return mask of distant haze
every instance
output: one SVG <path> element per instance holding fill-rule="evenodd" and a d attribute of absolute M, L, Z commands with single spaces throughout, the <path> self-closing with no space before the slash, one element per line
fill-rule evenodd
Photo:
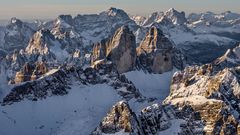
<path fill-rule="evenodd" d="M 235 12 L 240 12 L 240 0 L 1 0 L 0 5 L 0 20 L 8 19 L 12 17 L 16 17 L 22 19 L 45 19 L 54 18 L 60 14 L 68 14 L 77 15 L 75 14 L 98 13 L 104 11 L 111 7 L 120 8 L 124 10 L 128 13 L 134 15 L 141 15 L 145 16 L 155 11 L 165 11 L 172 7 L 180 11 L 185 11 L 186 13 L 195 12 L 207 12 L 205 11 L 222 12 L 229 10 Z"/>

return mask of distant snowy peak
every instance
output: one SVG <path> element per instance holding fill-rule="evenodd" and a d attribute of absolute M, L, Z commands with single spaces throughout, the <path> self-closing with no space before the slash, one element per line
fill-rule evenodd
<path fill-rule="evenodd" d="M 117 29 L 124 25 L 128 25 L 129 26 L 131 30 L 135 30 L 138 27 L 136 23 L 132 20 L 130 18 L 127 14 L 127 13 L 120 9 L 112 8 L 111 8 L 106 11 L 104 11 L 98 14 L 80 15 L 76 15 L 78 16 L 74 17 L 75 28 L 78 33 L 83 37 L 83 41 L 85 46 L 91 45 L 94 43 L 99 42 L 103 39 L 105 39 L 111 37 Z"/>
<path fill-rule="evenodd" d="M 141 16 L 137 15 L 133 15 L 135 16 L 131 16 L 131 19 L 137 23 L 135 24 L 141 25 L 139 26 L 143 25 L 144 21 L 145 23 L 146 17 Z"/>
<path fill-rule="evenodd" d="M 112 7 L 108 9 L 108 10 L 101 13 L 100 12 L 100 16 L 102 14 L 107 14 L 108 16 L 117 17 L 125 18 L 129 18 L 129 17 L 125 11 L 121 9 L 117 9 L 117 8 Z"/>
<path fill-rule="evenodd" d="M 11 18 L 11 19 L 9 23 L 9 25 L 12 24 L 20 26 L 24 23 L 19 19 L 18 19 L 15 17 Z"/>
<path fill-rule="evenodd" d="M 185 23 L 186 21 L 187 23 L 187 20 L 185 16 L 185 12 L 181 11 L 183 12 L 179 12 L 173 8 L 170 8 L 169 10 L 164 13 L 164 16 L 171 20 L 173 24 L 177 25 L 181 25 Z"/>
<path fill-rule="evenodd" d="M 187 20 L 185 16 L 185 13 L 183 12 L 179 12 L 173 8 L 171 8 L 165 12 L 155 12 L 153 13 L 144 21 L 143 26 L 147 26 L 151 25 L 155 23 L 162 23 L 164 25 L 169 25 L 168 23 L 176 25 L 183 25 L 186 21 L 187 23 Z"/>
<path fill-rule="evenodd" d="M 54 22 L 54 27 L 60 27 L 67 28 L 72 27 L 73 23 L 73 19 L 71 15 L 60 15 Z"/>
<path fill-rule="evenodd" d="M 144 26 L 148 26 L 154 23 L 155 22 L 159 22 L 159 20 L 163 17 L 164 13 L 162 12 L 155 12 L 150 15 L 149 16 L 147 19 L 146 18 L 142 25 Z"/>
<path fill-rule="evenodd" d="M 217 14 L 216 14 L 212 12 L 208 11 L 209 12 L 201 13 L 192 13 L 188 16 L 188 20 L 191 22 L 193 22 L 199 20 L 204 20 L 208 21 L 212 22 L 210 21 L 215 21 L 219 20 L 226 21 L 238 19 L 240 18 L 240 14 L 231 12 L 229 11 Z"/>
<path fill-rule="evenodd" d="M 187 18 L 189 23 L 195 26 L 204 25 L 212 25 L 220 27 L 228 27 L 233 25 L 240 24 L 240 14 L 230 12 L 230 11 L 225 12 L 217 14 L 207 11 L 209 12 L 201 13 L 191 13 Z"/>
<path fill-rule="evenodd" d="M 23 22 L 20 20 L 16 18 L 12 18 L 6 26 L 1 35 L 2 39 L 0 37 L 0 41 L 4 44 L 4 49 L 9 51 L 13 51 L 15 49 L 22 49 L 24 48 L 31 37 L 33 35 L 34 31 L 28 24 Z"/>
<path fill-rule="evenodd" d="M 51 32 L 55 37 L 60 39 L 71 38 L 81 38 L 80 34 L 75 30 L 75 26 L 73 17 L 70 15 L 61 15 L 56 19 L 55 19 L 52 30 L 51 31 Z"/>

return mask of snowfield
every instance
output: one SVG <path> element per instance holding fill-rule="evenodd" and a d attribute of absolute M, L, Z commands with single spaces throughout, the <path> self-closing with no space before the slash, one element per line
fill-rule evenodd
<path fill-rule="evenodd" d="M 156 74 L 144 73 L 142 70 L 138 71 L 133 71 L 125 73 L 125 74 L 128 79 L 129 80 L 133 82 L 136 87 L 137 88 L 139 89 L 142 95 L 149 98 L 153 98 L 154 97 L 163 100 L 168 96 L 170 87 L 171 80 L 173 75 L 176 70 L 174 68 L 174 70 L 160 74 Z"/>
<path fill-rule="evenodd" d="M 125 73 L 125 74 L 128 79 L 129 80 L 133 82 L 133 83 L 140 92 L 144 97 L 149 98 L 156 99 L 152 102 L 145 101 L 141 102 L 138 102 L 134 99 L 130 100 L 129 103 L 130 106 L 133 111 L 137 114 L 138 114 L 147 106 L 149 106 L 155 103 L 160 103 L 169 95 L 170 85 L 172 77 L 176 70 L 176 69 L 171 70 L 173 71 L 166 72 L 162 74 L 154 74 L 146 73 L 143 71 L 142 70 L 138 71 L 133 71 Z"/>
<path fill-rule="evenodd" d="M 75 135 L 85 135 L 90 133 L 95 128 L 110 109 L 113 105 L 120 100 L 120 98 L 115 90 L 109 86 L 105 84 L 92 85 L 88 86 L 82 86 L 75 84 L 67 95 L 63 96 L 56 96 L 52 97 L 39 101 L 34 102 L 32 101 L 24 101 L 10 105 L 4 106 L 0 106 L 0 124 L 1 126 L 0 135 L 13 135 L 17 134 L 22 135 Z"/>

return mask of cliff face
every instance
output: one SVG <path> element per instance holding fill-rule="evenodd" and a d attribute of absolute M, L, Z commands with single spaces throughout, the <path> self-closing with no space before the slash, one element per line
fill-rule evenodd
<path fill-rule="evenodd" d="M 239 103 L 240 94 L 239 73 L 239 58 L 238 53 L 239 47 L 228 50 L 225 55 L 224 55 L 213 62 L 212 63 L 200 66 L 191 66 L 182 71 L 177 72 L 173 77 L 170 93 L 168 97 L 166 98 L 165 103 L 175 105 L 179 108 L 184 108 L 188 106 L 192 108 L 193 112 L 197 112 L 200 116 L 199 119 L 203 120 L 205 125 L 202 131 L 208 134 L 239 134 L 239 110 L 240 112 Z"/>
<path fill-rule="evenodd" d="M 27 81 L 31 81 L 35 80 L 39 78 L 43 75 L 48 72 L 48 68 L 46 63 L 42 62 L 38 62 L 34 64 L 26 63 L 25 63 L 23 67 L 20 71 L 16 72 L 16 74 L 14 79 L 14 83 L 17 84 Z"/>
<path fill-rule="evenodd" d="M 100 61 L 97 60 L 109 60 L 114 63 L 119 73 L 123 73 L 129 71 L 135 67 L 136 57 L 136 46 L 135 37 L 132 32 L 131 32 L 127 26 L 123 26 L 116 31 L 114 35 L 111 39 L 106 41 L 107 42 L 103 41 L 101 43 L 97 43 L 94 47 L 93 51 L 92 64 L 94 65 Z"/>
<path fill-rule="evenodd" d="M 137 134 L 141 134 L 140 125 L 137 125 L 140 123 L 138 123 L 136 115 L 132 111 L 127 102 L 122 101 L 120 102 L 119 102 L 115 105 L 112 108 L 105 118 L 104 117 L 100 124 L 92 133 L 92 135 L 105 134 L 113 134 L 118 132 L 133 133 Z"/>
<path fill-rule="evenodd" d="M 30 40 L 28 45 L 26 49 L 26 52 L 30 54 L 35 53 L 45 54 L 49 53 L 49 46 L 53 45 L 51 44 L 52 42 L 50 41 L 54 40 L 53 34 L 52 36 L 49 30 L 39 30 L 41 31 L 37 31 Z"/>
<path fill-rule="evenodd" d="M 161 30 L 155 27 L 152 27 L 147 34 L 145 38 L 137 49 L 137 54 L 140 65 L 155 73 L 161 73 L 169 71 L 173 69 L 173 64 L 172 60 L 173 52 L 173 46 L 171 42 L 164 36 Z"/>

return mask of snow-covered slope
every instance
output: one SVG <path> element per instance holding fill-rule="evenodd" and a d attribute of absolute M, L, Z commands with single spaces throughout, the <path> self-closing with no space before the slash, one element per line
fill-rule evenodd
<path fill-rule="evenodd" d="M 27 135 L 48 135 L 52 134 L 67 135 L 74 135 L 78 134 L 81 135 L 85 135 L 91 132 L 98 124 L 102 118 L 106 114 L 108 109 L 116 102 L 120 100 L 119 96 L 115 90 L 109 86 L 105 84 L 101 84 L 85 86 L 82 86 L 76 83 L 71 86 L 71 90 L 68 94 L 64 96 L 52 97 L 44 100 L 36 101 L 28 101 L 26 100 L 19 103 L 14 104 L 10 106 L 0 106 L 1 113 L 0 114 L 0 119 L 1 129 L 0 134 L 5 135 L 12 135 L 16 134 Z"/>
<path fill-rule="evenodd" d="M 112 65 L 99 65 L 99 67 L 95 69 L 89 67 L 85 69 L 71 67 L 71 68 L 52 70 L 44 76 L 36 80 L 23 83 L 16 86 L 6 95 L 2 101 L 1 111 L 0 115 L 2 127 L 1 134 L 17 134 L 15 133 L 30 135 L 35 134 L 39 135 L 46 134 L 83 134 L 81 135 L 89 134 L 98 124 L 113 104 L 123 99 L 125 100 L 136 99 L 134 100 L 142 99 L 142 96 L 132 83 L 126 79 L 124 75 L 118 75 L 114 70 Z"/>

